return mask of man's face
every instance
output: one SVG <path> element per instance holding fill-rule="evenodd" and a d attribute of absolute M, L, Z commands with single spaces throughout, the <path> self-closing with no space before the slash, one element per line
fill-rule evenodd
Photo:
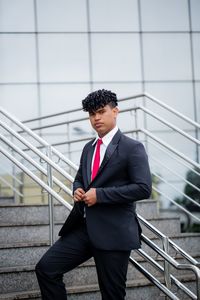
<path fill-rule="evenodd" d="M 118 112 L 118 108 L 116 107 L 112 108 L 110 105 L 106 105 L 106 106 L 95 111 L 96 112 L 89 113 L 89 118 L 92 126 L 101 138 L 102 137 L 108 133 L 108 132 L 114 128 L 116 124 L 116 120 Z"/>

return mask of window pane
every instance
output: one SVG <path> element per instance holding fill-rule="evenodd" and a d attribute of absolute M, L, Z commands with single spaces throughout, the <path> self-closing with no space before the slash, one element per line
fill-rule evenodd
<path fill-rule="evenodd" d="M 38 25 L 39 31 L 87 31 L 87 26 L 86 5 L 86 1 L 82 0 L 59 0 L 55 1 L 51 0 L 38 0 L 37 3 Z"/>
<path fill-rule="evenodd" d="M 182 113 L 192 119 L 194 119 L 194 107 L 193 90 L 192 83 L 147 83 L 146 86 L 146 91 L 150 94 L 159 99 L 168 105 Z M 151 101 L 147 100 L 147 107 L 156 114 L 177 126 L 187 130 L 188 129 L 193 129 L 193 126 L 183 121 L 179 118 L 174 116 L 169 112 L 163 109 L 159 106 Z M 166 126 L 158 125 L 157 121 L 154 121 L 150 116 L 149 120 L 148 125 L 151 130 L 156 130 L 166 128 Z"/>
<path fill-rule="evenodd" d="M 194 64 L 195 78 L 196 80 L 200 80 L 200 34 L 193 34 L 193 43 L 194 59 Z"/>
<path fill-rule="evenodd" d="M 200 30 L 200 1 L 198 0 L 192 0 L 191 2 L 190 0 L 191 9 L 192 25 L 192 30 Z"/>
<path fill-rule="evenodd" d="M 46 34 L 44 35 L 40 35 L 39 40 L 40 61 L 41 81 L 56 81 L 54 82 L 62 81 L 89 81 L 89 73 L 88 50 L 88 42 L 86 34 L 75 34 L 65 35 L 67 34 L 55 35 L 56 34 L 50 35 Z"/>
<path fill-rule="evenodd" d="M 184 80 L 191 79 L 191 64 L 190 45 L 189 34 L 144 34 L 144 55 L 145 77 L 146 80 Z"/>
<path fill-rule="evenodd" d="M 196 93 L 197 107 L 197 120 L 200 124 L 200 82 L 199 82 L 195 84 L 196 89 Z M 200 132 L 199 133 L 200 135 Z"/>
<path fill-rule="evenodd" d="M 138 94 L 142 92 L 142 87 L 141 83 L 104 83 L 100 84 L 100 83 L 98 84 L 94 84 L 93 87 L 93 91 L 100 89 L 105 89 L 110 90 L 115 93 L 117 94 L 117 98 L 120 99 Z"/>
<path fill-rule="evenodd" d="M 132 30 L 139 31 L 138 23 L 139 25 L 138 18 L 138 6 L 136 0 L 122 0 L 124 1 L 116 0 L 100 0 L 102 1 L 96 0 L 92 0 L 90 3 L 90 14 L 91 30 L 94 31 L 134 31 Z"/>
<path fill-rule="evenodd" d="M 38 117 L 38 109 L 37 90 L 37 86 L 35 85 L 0 85 L 0 106 L 1 106 L 21 120 L 23 120 L 31 118 Z"/>
<path fill-rule="evenodd" d="M 33 3 L 35 3 L 31 0 L 0 0 L 0 31 L 4 32 L 21 31 L 34 31 L 34 10 Z"/>
<path fill-rule="evenodd" d="M 0 82 L 29 82 L 36 81 L 36 68 L 35 45 L 35 37 L 32 35 L 26 35 L 22 34 L 18 35 L 11 34 L 7 35 L 4 34 L 0 36 Z"/>
<path fill-rule="evenodd" d="M 187 0 L 151 0 L 145 1 L 147 0 L 141 0 L 142 27 L 143 31 L 184 31 L 189 30 L 188 7 Z"/>
<path fill-rule="evenodd" d="M 88 84 L 84 84 L 62 85 L 54 84 L 56 85 L 41 85 L 41 103 L 42 115 L 57 113 L 77 108 L 81 108 L 82 104 L 82 100 L 87 96 L 90 91 L 90 88 Z"/>
<path fill-rule="evenodd" d="M 113 81 L 117 80 L 121 81 L 132 80 L 141 80 L 140 52 L 139 41 L 139 36 L 136 34 L 92 34 L 92 47 L 93 69 L 93 75 L 94 81 L 104 81 L 109 80 Z"/>

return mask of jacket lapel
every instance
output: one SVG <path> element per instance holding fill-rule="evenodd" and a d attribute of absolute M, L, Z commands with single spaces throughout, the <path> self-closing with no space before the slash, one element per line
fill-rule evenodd
<path fill-rule="evenodd" d="M 95 180 L 96 180 L 96 179 L 102 171 L 110 159 L 112 155 L 117 147 L 121 136 L 121 132 L 119 129 L 114 136 L 112 140 L 108 146 L 106 150 L 106 152 L 103 160 L 96 176 L 93 181 L 92 182 L 91 181 L 91 179 L 90 179 L 89 184 L 91 182 L 91 183 Z M 91 160 L 90 162 L 90 177 L 91 177 Z M 93 155 L 94 150 L 94 148 L 92 153 Z"/>
<path fill-rule="evenodd" d="M 92 143 L 88 151 L 87 156 L 87 176 L 88 184 L 90 184 L 91 180 L 91 169 L 92 159 L 95 147 L 96 146 L 92 146 Z"/>

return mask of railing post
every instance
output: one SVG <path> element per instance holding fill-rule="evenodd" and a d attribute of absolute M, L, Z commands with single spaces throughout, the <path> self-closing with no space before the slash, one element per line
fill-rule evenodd
<path fill-rule="evenodd" d="M 11 173 L 13 177 L 12 178 L 12 184 L 11 182 L 13 189 L 14 187 L 13 191 L 13 195 L 15 205 L 17 202 L 17 194 L 15 190 L 17 188 L 16 179 L 15 181 L 16 171 L 16 167 L 14 164 L 12 167 L 12 171 Z M 13 135 L 10 135 L 10 139 L 12 143 L 14 143 L 14 139 Z M 15 153 L 12 148 L 11 152 L 14 157 L 15 157 Z M 13 129 L 13 124 L 11 121 L 10 127 Z"/>
<path fill-rule="evenodd" d="M 50 245 L 53 245 L 54 241 L 54 206 L 52 194 L 48 193 L 48 197 L 49 211 L 49 229 Z M 47 163 L 47 178 L 48 186 L 51 188 L 53 188 L 52 169 L 51 164 Z M 47 155 L 50 160 L 52 157 L 52 150 L 50 145 L 48 146 L 47 147 Z"/>
<path fill-rule="evenodd" d="M 67 123 L 67 143 L 68 147 L 67 145 L 68 149 L 67 151 L 68 155 L 68 158 L 71 159 L 71 151 L 70 136 L 70 125 L 71 124 Z"/>
<path fill-rule="evenodd" d="M 170 270 L 170 266 L 169 261 L 168 263 L 165 259 L 164 262 L 164 278 L 166 286 L 169 289 L 171 289 L 171 285 Z M 162 238 L 163 242 L 163 249 L 169 256 L 169 241 L 167 236 L 166 236 Z"/>
<path fill-rule="evenodd" d="M 131 109 L 131 114 L 135 113 L 134 114 L 135 123 L 136 135 L 136 140 L 139 140 L 138 125 L 138 115 L 137 110 L 136 108 L 133 112 Z"/>

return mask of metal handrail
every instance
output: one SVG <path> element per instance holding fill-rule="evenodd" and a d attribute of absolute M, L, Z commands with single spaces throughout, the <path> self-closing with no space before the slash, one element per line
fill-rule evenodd
<path fill-rule="evenodd" d="M 69 204 L 51 188 L 31 172 L 21 163 L 13 156 L 7 151 L 0 146 L 0 152 L 1 152 L 10 160 L 21 169 L 29 176 L 56 199 L 66 207 L 70 210 L 71 210 L 72 206 Z M 193 272 L 195 273 L 197 280 L 197 288 L 199 285 L 200 275 L 200 271 L 197 267 L 193 265 L 179 264 L 162 250 L 155 244 L 149 240 L 143 235 L 142 236 L 143 242 L 144 240 L 146 244 L 151 244 L 152 248 L 153 249 L 162 256 L 166 260 L 170 263 L 171 263 L 178 269 L 184 270 L 183 269 L 194 271 Z M 156 232 L 158 236 L 163 237 L 167 237 L 164 235 L 152 225 L 141 217 L 142 216 L 138 216 L 140 220 L 144 221 L 147 226 L 148 224 L 148 228 L 154 229 L 152 231 Z M 157 283 L 154 282 L 155 285 L 164 292 L 168 294 L 169 295 L 171 295 L 171 292 L 165 289 Z M 154 279 L 153 275 L 149 274 L 148 278 L 150 279 L 151 276 L 151 281 Z M 179 248 L 176 244 L 176 250 L 178 249 L 179 251 Z M 146 277 L 148 272 L 146 269 Z M 200 299 L 198 294 L 197 294 L 198 296 L 197 300 L 198 299 Z M 198 287 L 197 289 L 197 293 L 198 293 Z M 177 298 L 173 298 L 171 299 L 175 299 Z M 188 254 L 187 257 L 188 259 Z"/>
<path fill-rule="evenodd" d="M 141 105 L 137 107 L 136 108 L 136 109 L 140 109 L 147 114 L 148 114 L 154 118 L 155 119 L 166 125 L 175 131 L 179 133 L 183 136 L 195 143 L 199 145 L 200 145 L 200 141 L 197 139 L 188 134 L 182 130 L 180 129 L 176 126 L 164 119 L 165 118 L 160 117 L 154 113 L 152 111 Z"/>
<path fill-rule="evenodd" d="M 199 174 L 196 170 L 195 172 L 195 169 L 191 168 L 190 165 L 186 164 L 184 160 L 180 160 L 180 159 L 169 152 L 168 152 L 163 148 L 159 146 L 159 145 L 155 143 L 150 140 L 148 140 L 148 144 L 149 143 L 166 154 L 174 160 L 184 166 L 188 169 L 194 173 L 198 176 L 200 176 L 200 172 Z"/>
<path fill-rule="evenodd" d="M 186 160 L 190 163 L 196 166 L 200 167 L 200 165 L 192 160 L 188 158 L 180 152 L 175 149 L 171 146 L 157 138 L 157 137 L 149 132 L 145 129 L 140 129 L 139 131 L 143 132 L 146 135 L 157 141 L 160 144 L 165 146 L 165 148 L 167 148 L 180 157 Z M 11 129 L 6 128 L 11 134 L 15 134 L 20 141 L 21 138 L 21 140 L 25 145 L 31 149 L 31 144 L 29 143 L 17 133 L 13 133 L 15 132 Z M 23 129 L 23 130 L 29 133 L 30 129 L 27 130 L 27 127 L 23 126 L 21 126 L 20 122 L 18 120 L 14 120 L 14 122 L 19 126 L 24 128 Z M 62 160 L 71 165 L 71 167 L 75 168 L 75 170 L 77 170 L 77 166 L 76 165 L 72 165 L 69 160 L 62 156 Z M 140 107 L 132 107 L 134 108 L 125 109 L 121 112 L 126 112 L 131 110 L 135 110 L 139 108 Z M 54 163 L 54 168 L 60 172 L 61 172 L 62 169 L 58 166 L 55 164 Z M 52 150 L 59 158 L 60 154 L 60 153 L 54 148 Z M 43 146 L 46 142 L 40 138 L 39 139 Z M 9 116 L 7 112 L 3 111 L 4 115 Z M 5 126 L 0 120 L 0 125 L 2 125 L 5 129 Z M 39 150 L 36 149 L 34 150 L 38 155 L 39 151 Z M 32 135 L 35 139 L 35 133 L 32 133 Z M 189 214 L 192 216 L 196 218 L 197 217 L 192 214 Z M 71 178 L 67 178 L 71 181 L 72 183 L 72 179 Z M 191 200 L 192 202 L 193 200 L 196 205 L 196 203 L 192 198 Z M 67 177 L 67 173 L 65 173 L 66 178 Z M 72 142 L 73 141 L 68 141 L 68 143 Z M 44 153 L 43 155 L 42 153 L 43 157 L 45 157 Z M 184 211 L 188 212 L 188 211 L 184 209 Z M 10 117 L 11 119 L 14 117 Z M 50 159 L 49 162 L 51 164 Z M 81 141 L 79 140 L 78 140 L 79 142 Z M 37 139 L 38 141 L 38 136 Z"/>
<path fill-rule="evenodd" d="M 50 144 L 46 142 L 46 141 L 36 134 L 30 129 L 21 122 L 11 114 L 7 112 L 1 107 L 0 108 L 0 113 L 1 113 L 9 119 L 9 120 L 13 122 L 27 133 L 37 141 L 43 146 L 45 147 L 49 147 L 50 145 Z M 76 169 L 76 165 L 68 159 L 66 157 L 65 160 L 71 167 L 75 167 Z M 60 154 L 56 149 L 52 147 L 52 149 L 53 153 L 58 154 L 58 153 Z"/>
<path fill-rule="evenodd" d="M 0 145 L 0 152 L 2 153 L 11 161 L 16 165 L 25 173 L 30 177 L 37 183 L 45 190 L 49 193 L 57 200 L 66 207 L 70 210 L 72 209 L 72 206 L 58 194 L 51 188 L 46 184 L 32 172 L 20 162 L 13 156 L 7 151 L 2 147 Z M 71 196 L 71 193 L 70 194 Z"/>
<path fill-rule="evenodd" d="M 36 176 L 30 172 L 28 168 L 24 167 L 19 161 L 4 149 L 0 146 L 0 151 L 9 159 L 20 168 L 35 181 L 41 186 L 49 193 L 60 202 L 69 209 L 71 209 L 71 205 L 69 204 L 46 184 Z M 169 241 L 170 245 L 178 252 L 190 261 L 194 265 L 179 264 L 175 261 L 176 267 L 179 269 L 189 269 L 193 271 L 196 275 L 197 282 L 197 286 L 199 286 L 200 274 L 197 270 L 198 270 L 197 265 L 200 265 L 192 257 L 181 249 L 176 244 L 170 243 L 170 239 Z M 31 136 L 35 138 L 43 145 L 45 140 L 43 140 L 35 134 L 29 129 L 23 125 L 21 126 L 20 122 L 12 118 L 12 116 L 6 113 L 6 116 L 21 128 L 28 133 L 31 132 Z M 153 245 L 153 249 L 162 256 L 163 255 L 165 260 L 167 260 L 170 264 L 174 260 L 162 250 L 156 245 Z M 145 225 L 152 231 L 157 233 L 158 237 L 160 234 L 161 239 L 166 238 L 166 236 L 162 234 L 158 229 L 153 228 L 151 224 L 145 220 Z M 138 130 L 135 131 L 140 131 L 147 135 L 151 137 L 155 140 L 149 132 L 144 129 Z M 47 164 L 54 167 L 50 159 L 46 159 Z M 72 163 L 69 163 L 70 166 L 76 170 L 77 170 L 77 166 Z M 47 157 L 39 151 L 37 155 L 41 155 L 42 159 Z M 71 162 L 63 156 L 62 158 L 66 163 Z M 60 153 L 55 149 L 55 154 L 60 158 Z M 200 298 L 199 293 L 197 288 L 197 296 L 199 300 Z M 161 141 L 161 145 L 164 143 L 156 137 L 156 141 Z M 18 138 L 16 131 L 14 136 Z M 26 142 L 26 146 L 29 147 L 29 143 Z M 173 147 L 169 146 L 168 149 L 171 148 L 174 150 Z M 188 162 L 191 163 L 191 159 L 188 159 Z M 44 146 L 49 146 L 48 142 Z M 141 222 L 143 218 L 139 216 Z M 145 243 L 148 244 L 148 240 L 146 240 Z M 142 235 L 143 240 L 146 238 Z M 4 116 L 6 111 L 3 111 Z M 176 153 L 178 155 L 176 151 L 171 151 Z M 10 131 L 11 135 L 14 131 L 12 132 Z M 184 158 L 184 156 L 181 157 Z M 134 131 L 129 131 L 132 132 Z"/>
<path fill-rule="evenodd" d="M 188 216 L 189 215 L 197 221 L 199 222 L 199 218 L 197 217 L 189 211 L 184 207 L 179 204 L 170 197 L 168 196 L 163 192 L 157 188 L 153 185 L 153 189 L 158 193 L 171 202 L 181 210 L 185 212 Z"/>
<path fill-rule="evenodd" d="M 167 238 L 169 243 L 172 248 L 186 259 L 192 264 L 196 266 L 199 266 L 199 262 L 192 257 L 192 256 L 185 252 L 182 248 L 177 245 L 169 238 L 154 226 L 142 217 L 141 215 L 137 214 L 138 217 L 142 224 L 143 224 L 152 232 L 158 237 L 162 240 L 165 240 L 163 239 Z"/>
<path fill-rule="evenodd" d="M 8 171 L 6 168 L 1 165 L 0 168 L 2 170 L 6 173 L 4 174 L 7 174 L 19 184 L 23 184 L 21 180 L 20 180 L 15 176 L 9 172 Z"/>
<path fill-rule="evenodd" d="M 117 101 L 122 102 L 129 100 L 146 97 L 148 99 L 162 107 L 179 117 L 185 121 L 196 127 L 200 129 L 200 125 L 199 124 L 188 117 L 179 112 L 175 109 L 164 103 L 158 99 L 146 92 L 139 94 L 133 96 L 122 98 Z M 77 108 L 75 109 L 59 113 L 47 115 L 42 117 L 31 119 L 23 121 L 23 123 L 29 123 L 34 121 L 38 121 L 40 120 L 58 116 L 66 114 L 70 114 L 74 112 L 78 112 L 82 111 L 82 108 Z"/>
<path fill-rule="evenodd" d="M 64 177 L 72 182 L 73 182 L 73 180 L 72 176 L 67 173 L 68 172 L 63 171 L 60 167 L 47 157 L 48 156 L 44 154 L 35 147 L 24 138 L 21 136 L 16 132 L 1 121 L 0 122 L 0 126 L 1 126 L 14 136 L 16 138 L 20 141 L 31 150 L 36 153 L 39 157 L 47 163 L 51 165 L 54 169 L 63 175 Z M 49 144 L 48 147 L 50 146 Z M 5 137 L 4 139 L 6 139 Z"/>
<path fill-rule="evenodd" d="M 1 181 L 7 186 L 15 193 L 19 196 L 22 197 L 23 197 L 23 194 L 21 193 L 6 180 L 6 179 L 1 176 L 0 177 L 0 181 Z"/>
<path fill-rule="evenodd" d="M 141 265 L 131 256 L 130 255 L 129 260 L 143 275 L 166 295 L 171 299 L 174 300 L 181 300 L 173 293 L 164 285 L 154 276 Z"/>
<path fill-rule="evenodd" d="M 200 207 L 200 204 L 196 201 L 184 193 L 178 189 L 172 184 L 170 183 L 165 179 L 157 173 L 156 172 L 152 172 L 153 176 L 154 175 L 169 186 L 173 188 L 173 189 L 177 191 L 188 200 L 197 206 Z M 200 222 L 200 219 L 199 220 Z"/>
<path fill-rule="evenodd" d="M 29 129 L 27 130 L 27 127 L 23 125 L 21 127 L 21 122 L 20 122 L 17 120 L 12 116 L 3 110 L 3 114 L 9 118 L 11 120 L 12 120 L 18 125 L 26 131 L 30 131 L 29 130 Z M 60 152 L 55 149 L 55 153 L 68 163 L 69 159 L 68 161 Z M 42 139 L 33 133 L 33 134 L 30 135 L 38 138 L 36 139 L 39 140 L 41 143 L 49 145 L 47 144 L 49 143 L 47 143 Z M 37 153 L 42 156 L 43 159 L 46 159 L 46 162 L 49 163 L 45 156 L 40 152 L 41 153 Z M 72 167 L 76 170 L 77 170 L 77 166 L 75 164 L 71 164 Z M 150 223 L 148 224 L 151 228 L 152 230 L 152 226 Z M 22 139 L 22 138 L 17 135 L 17 133 L 16 132 L 16 136 Z M 28 145 L 32 147 L 30 148 L 33 148 L 32 145 Z M 140 215 L 140 219 L 142 220 L 142 218 Z M 188 255 L 188 256 L 190 259 L 192 258 Z M 63 173 L 62 169 L 61 172 L 62 173 Z M 157 233 L 159 232 L 157 229 Z M 63 176 L 65 175 L 63 174 L 62 174 Z M 196 260 L 195 263 L 197 263 Z M 143 129 L 142 131 L 144 131 Z M 130 132 L 132 132 L 131 130 Z M 1 110 L 2 112 L 2 109 Z"/>
<path fill-rule="evenodd" d="M 200 192 L 200 188 L 199 188 L 191 183 L 191 182 L 187 180 L 182 176 L 170 168 L 165 165 L 167 164 L 164 164 L 159 160 L 152 155 L 151 154 L 151 158 L 150 159 L 156 162 L 163 167 L 169 171 L 173 174 L 180 178 L 183 181 L 189 185 L 193 188 L 197 190 L 199 192 Z"/>
<path fill-rule="evenodd" d="M 195 167 L 200 168 L 200 164 L 197 163 L 193 160 L 189 158 L 185 155 L 183 154 L 179 151 L 174 148 L 165 142 L 164 142 L 160 139 L 158 138 L 154 135 L 145 129 L 143 128 L 141 128 L 140 131 L 144 133 L 147 136 L 151 138 L 157 142 L 162 145 L 169 150 L 174 153 L 178 156 L 185 160 L 189 163 Z"/>
<path fill-rule="evenodd" d="M 166 260 L 170 264 L 174 267 L 179 270 L 189 270 L 194 272 L 195 273 L 197 286 L 196 288 L 197 292 L 197 299 L 200 299 L 200 270 L 197 266 L 189 264 L 181 264 L 176 262 L 173 258 L 160 248 L 148 238 L 143 234 L 142 235 L 142 240 L 155 251 Z"/>
<path fill-rule="evenodd" d="M 19 162 L 10 154 L 1 147 L 0 146 L 0 151 L 27 174 L 28 175 L 46 190 L 54 197 L 65 206 L 69 209 L 71 210 L 71 205 L 70 205 L 61 197 L 51 189 L 51 188 L 38 178 Z M 161 287 L 158 283 L 156 284 L 154 280 L 154 283 L 157 287 L 168 295 L 172 295 L 171 291 L 170 291 L 165 288 L 163 288 L 163 284 Z M 184 269 L 188 269 L 188 268 L 194 272 L 197 270 L 193 268 L 193 266 L 188 267 L 188 265 L 184 265 L 176 264 L 176 267 L 179 268 Z M 154 277 L 153 275 L 149 274 L 148 278 L 152 280 Z M 157 230 L 156 230 L 159 234 L 160 236 L 164 236 Z M 168 260 L 171 261 L 171 259 L 172 258 L 168 257 Z M 159 246 L 157 250 L 157 247 L 156 249 L 158 253 Z M 197 276 L 197 281 L 198 281 L 198 277 Z M 173 299 L 177 299 L 175 298 L 170 298 Z M 150 223 L 149 226 L 151 227 Z M 164 253 L 162 252 L 161 252 L 162 254 Z M 147 272 L 146 275 L 147 277 Z"/>
<path fill-rule="evenodd" d="M 25 153 L 18 147 L 11 142 L 1 134 L 0 135 L 0 139 L 4 141 L 4 143 L 5 143 L 19 154 L 30 163 L 34 166 L 36 167 L 36 169 L 43 173 L 46 177 L 47 175 L 47 170 L 46 170 L 42 167 L 30 157 Z M 71 193 L 70 189 L 54 176 L 52 176 L 53 182 L 54 182 L 63 190 L 69 195 L 71 195 Z M 66 177 L 64 171 L 62 171 L 62 175 L 71 182 L 73 182 L 73 178 L 70 176 L 71 177 Z M 31 145 L 31 150 L 35 151 L 35 147 Z M 49 159 L 42 157 L 46 163 Z"/>
<path fill-rule="evenodd" d="M 160 272 L 163 274 L 165 271 L 165 269 L 150 256 L 143 250 L 141 249 L 137 249 L 136 252 L 145 259 L 149 261 L 150 264 L 154 267 Z M 178 280 L 177 279 L 176 277 L 171 274 L 169 274 L 169 277 L 172 282 L 174 282 L 175 285 L 183 290 L 187 295 L 193 299 L 197 299 L 196 295 L 191 291 L 183 284 Z"/>

